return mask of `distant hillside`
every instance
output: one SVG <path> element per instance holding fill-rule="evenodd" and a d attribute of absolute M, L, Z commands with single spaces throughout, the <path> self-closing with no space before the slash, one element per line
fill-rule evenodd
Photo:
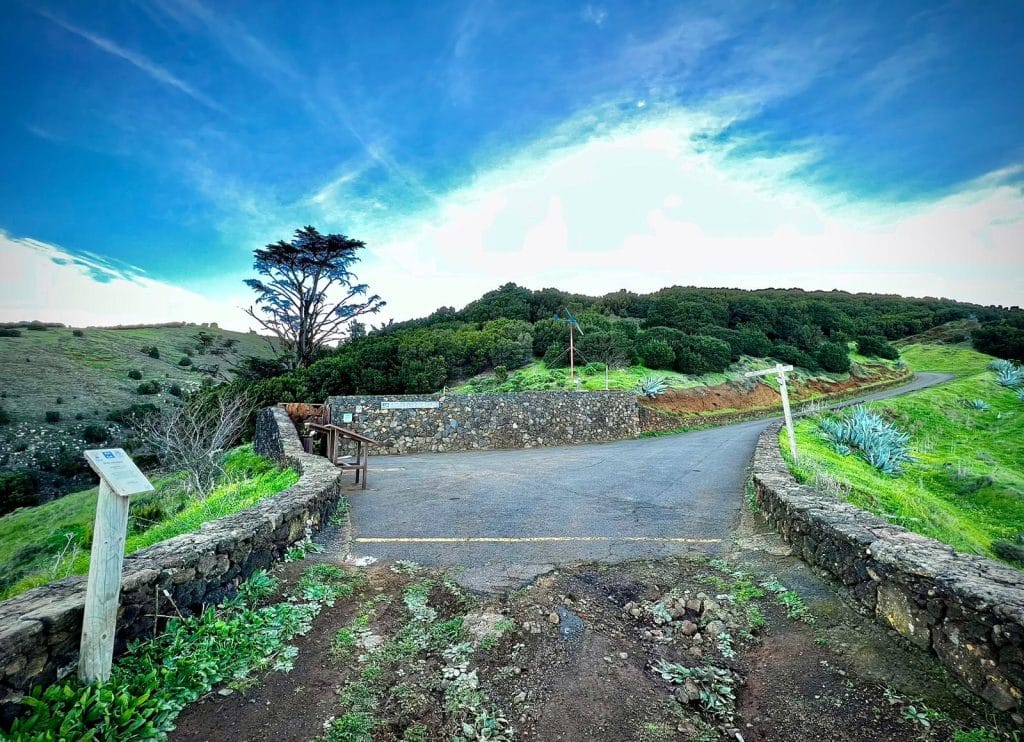
<path fill-rule="evenodd" d="M 111 328 L 74 328 L 38 323 L 7 323 L 0 327 L 0 424 L 0 471 L 18 469 L 41 475 L 43 490 L 64 488 L 62 480 L 82 474 L 80 456 L 84 432 L 91 426 L 94 438 L 106 431 L 108 444 L 121 441 L 125 432 L 110 418 L 133 405 L 148 404 L 158 407 L 175 404 L 181 394 L 210 380 L 220 381 L 233 379 L 232 366 L 246 356 L 269 358 L 273 355 L 265 338 L 258 335 L 225 331 L 214 326 L 178 324 Z"/>

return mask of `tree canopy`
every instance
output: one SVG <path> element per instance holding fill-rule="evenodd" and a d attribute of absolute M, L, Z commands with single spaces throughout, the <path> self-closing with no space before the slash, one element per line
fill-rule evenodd
<path fill-rule="evenodd" d="M 378 295 L 368 295 L 369 287 L 358 282 L 358 277 L 349 269 L 360 260 L 357 251 L 365 248 L 365 243 L 341 234 L 322 235 L 312 225 L 296 230 L 293 240 L 271 243 L 255 251 L 254 269 L 264 278 L 249 279 L 244 282 L 258 294 L 254 306 L 245 311 L 277 338 L 292 366 L 302 368 L 309 366 L 316 359 L 323 345 L 346 338 L 349 322 L 362 315 L 378 312 L 385 304 Z"/>

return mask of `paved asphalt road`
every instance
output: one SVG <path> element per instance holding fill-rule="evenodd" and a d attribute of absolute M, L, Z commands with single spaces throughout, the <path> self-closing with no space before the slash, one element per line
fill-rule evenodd
<path fill-rule="evenodd" d="M 758 435 L 772 421 L 762 420 L 672 436 L 553 448 L 372 457 L 368 490 L 349 493 L 353 531 L 352 555 L 464 567 L 458 580 L 470 588 L 499 589 L 516 585 L 556 565 L 588 560 L 617 561 L 633 558 L 653 558 L 695 550 L 720 555 L 729 549 L 729 537 L 739 518 L 747 469 Z M 950 375 L 921 373 L 908 385 L 864 397 L 869 400 L 892 396 L 946 381 Z"/>

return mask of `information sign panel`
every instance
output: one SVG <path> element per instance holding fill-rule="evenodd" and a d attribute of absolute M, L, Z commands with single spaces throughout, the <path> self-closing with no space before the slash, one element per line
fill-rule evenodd
<path fill-rule="evenodd" d="M 434 409 L 439 408 L 439 402 L 435 400 L 405 400 L 401 401 L 385 401 L 381 402 L 381 410 L 408 409 Z"/>
<path fill-rule="evenodd" d="M 138 468 L 129 455 L 121 448 L 108 449 L 88 450 L 84 452 L 90 466 L 110 487 L 117 495 L 126 496 L 153 491 L 154 487 Z"/>

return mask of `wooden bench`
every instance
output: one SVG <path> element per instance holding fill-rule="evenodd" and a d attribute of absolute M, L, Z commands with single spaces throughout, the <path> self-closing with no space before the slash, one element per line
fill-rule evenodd
<path fill-rule="evenodd" d="M 369 445 L 380 445 L 377 441 L 345 428 L 331 424 L 313 424 L 307 425 L 311 429 L 316 431 L 326 439 L 326 457 L 334 464 L 343 470 L 350 470 L 355 471 L 355 484 L 361 484 L 361 489 L 366 489 L 367 483 Z M 339 456 L 338 446 L 342 440 L 350 440 L 356 442 L 356 452 L 354 456 Z"/>

